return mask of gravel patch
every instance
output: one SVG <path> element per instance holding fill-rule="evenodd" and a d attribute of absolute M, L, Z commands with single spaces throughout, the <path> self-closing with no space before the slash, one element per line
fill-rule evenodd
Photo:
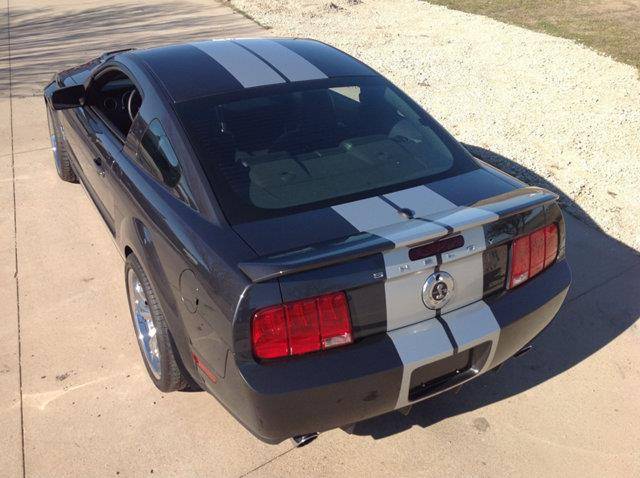
<path fill-rule="evenodd" d="M 564 209 L 640 251 L 640 165 L 640 83 L 637 70 L 571 41 L 534 32 L 479 16 L 451 10 L 416 0 L 280 0 L 232 0 L 233 5 L 269 27 L 270 35 L 309 37 L 330 43 L 371 65 L 411 95 L 475 154 L 530 183 L 546 186 L 562 194 Z"/>

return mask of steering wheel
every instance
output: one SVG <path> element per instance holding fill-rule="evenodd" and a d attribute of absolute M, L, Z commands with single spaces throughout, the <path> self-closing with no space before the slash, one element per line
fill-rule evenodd
<path fill-rule="evenodd" d="M 138 89 L 133 89 L 129 95 L 127 102 L 127 111 L 130 119 L 132 123 L 141 105 L 141 99 L 140 95 L 137 90 Z"/>

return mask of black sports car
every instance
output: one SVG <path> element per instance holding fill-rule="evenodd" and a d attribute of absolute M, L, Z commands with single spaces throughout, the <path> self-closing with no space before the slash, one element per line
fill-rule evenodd
<path fill-rule="evenodd" d="M 331 46 L 307 39 L 241 39 L 201 42 L 141 50 L 117 51 L 58 74 L 44 90 L 56 167 L 62 180 L 82 183 L 106 223 L 125 262 L 125 281 L 136 335 L 151 379 L 162 392 L 197 385 L 211 393 L 258 438 L 273 443 L 292 437 L 304 444 L 322 431 L 406 407 L 475 378 L 523 350 L 557 313 L 570 285 L 570 270 L 565 259 L 565 226 L 555 193 L 528 186 L 475 158 L 409 97 L 371 68 Z"/>

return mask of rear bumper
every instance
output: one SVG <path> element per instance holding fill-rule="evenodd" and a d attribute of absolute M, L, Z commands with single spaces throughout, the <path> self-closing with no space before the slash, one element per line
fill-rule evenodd
<path fill-rule="evenodd" d="M 222 402 L 251 432 L 264 441 L 275 443 L 296 435 L 327 430 L 356 422 L 406 406 L 461 384 L 498 365 L 516 353 L 544 329 L 556 315 L 566 296 L 571 280 L 570 270 L 565 260 L 561 260 L 523 286 L 446 314 L 440 320 L 432 319 L 383 334 L 366 338 L 351 346 L 287 361 L 262 364 L 251 362 L 237 362 L 229 357 L 225 379 L 229 399 Z"/>

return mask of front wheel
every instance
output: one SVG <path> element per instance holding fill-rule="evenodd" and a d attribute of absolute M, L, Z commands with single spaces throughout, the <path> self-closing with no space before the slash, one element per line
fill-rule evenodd
<path fill-rule="evenodd" d="M 47 112 L 49 129 L 52 151 L 57 172 L 60 178 L 66 182 L 77 183 L 78 181 L 77 177 L 72 167 L 66 145 L 60 137 L 61 134 L 49 108 L 47 106 Z"/>
<path fill-rule="evenodd" d="M 139 262 L 133 253 L 126 258 L 125 269 L 125 274 L 128 298 L 133 323 L 139 347 L 147 370 L 151 379 L 159 390 L 166 392 L 181 390 L 187 386 L 187 380 L 181 369 L 176 349 L 167 327 L 166 321 L 155 292 Z"/>

